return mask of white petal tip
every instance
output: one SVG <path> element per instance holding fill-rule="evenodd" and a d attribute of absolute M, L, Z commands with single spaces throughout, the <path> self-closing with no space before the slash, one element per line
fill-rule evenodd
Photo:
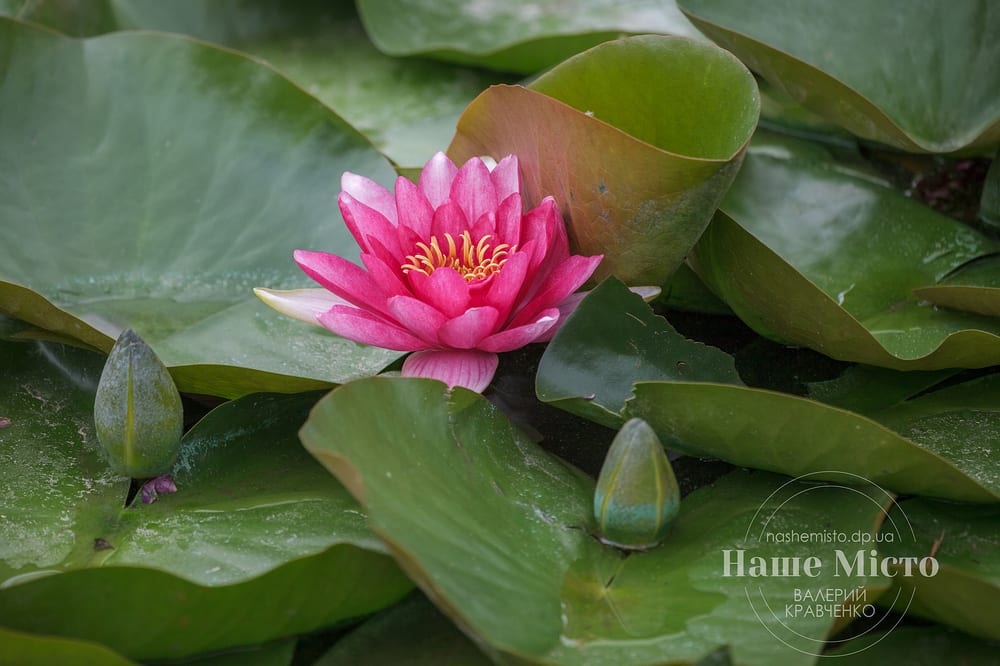
<path fill-rule="evenodd" d="M 276 290 L 261 288 L 254 288 L 254 293 L 260 300 L 273 309 L 287 316 L 315 325 L 321 326 L 316 317 L 338 304 L 345 304 L 344 300 L 324 289 Z"/>
<path fill-rule="evenodd" d="M 662 288 L 655 286 L 638 286 L 634 287 L 630 287 L 630 291 L 640 296 L 645 302 L 649 303 L 659 297 L 662 292 Z"/>

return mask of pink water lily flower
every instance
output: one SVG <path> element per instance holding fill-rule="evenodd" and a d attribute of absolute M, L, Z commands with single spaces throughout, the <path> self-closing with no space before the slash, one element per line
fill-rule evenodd
<path fill-rule="evenodd" d="M 348 172 L 343 175 L 339 204 L 344 220 L 361 249 L 363 268 L 341 257 L 324 252 L 297 250 L 293 257 L 302 269 L 325 289 L 290 292 L 255 290 L 262 300 L 283 313 L 317 323 L 352 341 L 412 353 L 403 363 L 402 375 L 434 378 L 480 392 L 490 383 L 498 363 L 497 354 L 549 339 L 581 298 L 573 293 L 590 277 L 603 257 L 570 255 L 563 218 L 551 196 L 529 211 L 523 212 L 517 157 L 504 157 L 491 172 L 482 159 L 472 158 L 459 169 L 441 152 L 424 166 L 417 185 L 400 176 L 393 193 L 368 178 Z"/>

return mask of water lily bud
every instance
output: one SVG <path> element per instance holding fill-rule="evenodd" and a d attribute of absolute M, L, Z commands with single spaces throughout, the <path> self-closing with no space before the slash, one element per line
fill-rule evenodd
<path fill-rule="evenodd" d="M 133 330 L 127 329 L 120 335 L 106 361 L 96 394 L 94 416 L 97 434 L 110 465 L 120 473 L 137 478 L 158 476 L 170 471 L 179 451 L 183 425 L 183 410 L 180 395 L 168 371 L 150 347 Z"/>
<path fill-rule="evenodd" d="M 660 543 L 680 507 L 680 492 L 675 476 L 661 443 L 652 428 L 642 419 L 635 418 L 628 421 L 620 430 L 610 447 L 598 478 L 594 500 L 594 512 L 600 531 L 600 538 L 606 543 L 630 550 L 642 550 L 654 547 Z"/>

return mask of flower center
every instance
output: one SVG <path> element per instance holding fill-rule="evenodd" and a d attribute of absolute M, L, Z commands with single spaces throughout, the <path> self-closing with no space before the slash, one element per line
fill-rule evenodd
<path fill-rule="evenodd" d="M 416 243 L 417 253 L 406 256 L 407 263 L 402 264 L 401 269 L 405 275 L 413 269 L 428 275 L 439 268 L 449 267 L 455 269 L 468 282 L 486 278 L 499 271 L 511 253 L 516 252 L 516 246 L 512 247 L 508 244 L 489 245 L 490 235 L 483 236 L 478 243 L 473 243 L 469 231 L 465 231 L 459 236 L 458 243 L 450 233 L 443 234 L 447 248 L 443 249 L 436 235 L 431 237 L 429 244 L 421 242 Z"/>

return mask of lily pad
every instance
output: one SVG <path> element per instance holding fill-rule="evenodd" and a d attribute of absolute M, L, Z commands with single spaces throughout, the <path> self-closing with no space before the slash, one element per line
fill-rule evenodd
<path fill-rule="evenodd" d="M 995 317 L 1000 316 L 1000 262 L 997 257 L 991 256 L 962 268 L 942 280 L 938 284 L 916 288 L 913 293 L 918 297 L 944 307 Z"/>
<path fill-rule="evenodd" d="M 718 47 L 686 39 L 657 36 L 644 36 L 610 41 L 565 61 L 533 82 L 529 88 L 493 86 L 473 101 L 462 116 L 448 154 L 456 161 L 483 154 L 519 154 L 527 200 L 535 205 L 545 196 L 553 195 L 567 221 L 571 244 L 582 255 L 605 255 L 594 280 L 613 275 L 630 285 L 660 285 L 676 270 L 699 237 L 740 166 L 744 150 L 758 119 L 759 97 L 753 77 L 740 62 Z M 627 86 L 620 72 L 629 71 Z"/>
<path fill-rule="evenodd" d="M 833 405 L 862 407 L 867 416 L 798 396 L 742 386 L 729 354 L 682 338 L 621 285 L 609 280 L 587 296 L 553 339 L 540 362 L 536 383 L 539 398 L 592 420 L 613 426 L 634 415 L 649 421 L 667 448 L 694 456 L 721 459 L 729 463 L 793 475 L 851 472 L 897 492 L 982 502 L 1000 501 L 1000 478 L 993 463 L 994 433 L 1000 401 L 1000 375 L 991 375 L 908 400 L 947 378 L 952 370 L 904 375 L 881 369 L 854 372 L 814 391 Z"/>
<path fill-rule="evenodd" d="M 702 32 L 741 58 L 748 66 L 808 109 L 839 124 L 862 138 L 879 141 L 910 152 L 950 152 L 1000 144 L 1000 31 L 1000 8 L 987 1 L 955 3 L 942 0 L 902 0 L 874 3 L 858 0 L 830 3 L 823 0 L 784 0 L 763 5 L 715 0 L 680 0 L 679 6 Z"/>
<path fill-rule="evenodd" d="M 257 646 L 240 648 L 221 653 L 212 653 L 206 656 L 193 658 L 180 663 L 196 666 L 291 666 L 295 653 L 297 642 L 296 638 L 292 638 Z"/>
<path fill-rule="evenodd" d="M 626 406 L 625 415 L 644 418 L 654 427 L 666 447 L 690 455 L 720 459 L 738 465 L 798 475 L 845 472 L 859 475 L 897 493 L 914 494 L 974 502 L 1000 502 L 1000 478 L 993 462 L 992 435 L 975 430 L 975 425 L 994 420 L 993 406 L 984 406 L 985 399 L 962 414 L 947 415 L 947 395 L 939 400 L 933 396 L 867 417 L 796 396 L 758 389 L 704 383 L 642 382 L 635 385 L 635 396 Z M 993 400 L 1000 400 L 996 388 L 1000 383 L 992 380 L 989 386 L 964 387 L 962 393 L 988 389 Z"/>
<path fill-rule="evenodd" d="M 996 507 L 974 507 L 941 503 L 920 499 L 913 499 L 892 510 L 897 516 L 904 515 L 916 532 L 917 540 L 883 544 L 879 549 L 881 555 L 899 557 L 925 557 L 933 552 L 941 567 L 935 576 L 918 580 L 897 575 L 893 580 L 894 590 L 887 597 L 908 600 L 912 597 L 908 612 L 956 627 L 967 633 L 995 641 L 1000 640 L 1000 628 L 996 620 L 1000 613 L 1000 510 Z"/>
<path fill-rule="evenodd" d="M 657 301 L 667 307 L 676 310 L 709 314 L 732 315 L 731 309 L 722 301 L 712 293 L 687 263 L 682 263 L 662 287 L 662 295 Z"/>
<path fill-rule="evenodd" d="M 343 488 L 301 450 L 294 434 L 317 395 L 273 396 L 255 395 L 218 407 L 186 434 L 173 476 L 180 491 L 144 506 L 137 499 L 126 508 L 130 480 L 115 475 L 102 459 L 92 423 L 94 395 L 103 360 L 99 355 L 50 343 L 1 343 L 5 366 L 0 392 L 9 397 L 3 408 L 10 425 L 0 430 L 0 482 L 5 516 L 0 524 L 0 626 L 31 633 L 57 635 L 103 643 L 131 659 L 174 658 L 301 633 L 375 611 L 399 598 L 411 586 L 366 527 L 364 514 Z"/>
<path fill-rule="evenodd" d="M 846 145 L 853 145 L 856 140 L 854 136 L 834 123 L 806 109 L 782 91 L 758 76 L 757 81 L 761 96 L 761 115 L 760 126 L 770 130 L 788 133 L 797 136 L 809 138 L 816 141 Z"/>
<path fill-rule="evenodd" d="M 593 538 L 593 481 L 536 446 L 480 395 L 429 380 L 370 377 L 341 386 L 320 402 L 299 434 L 305 445 L 366 505 L 372 529 L 386 540 L 398 561 L 437 606 L 473 636 L 505 654 L 528 663 L 563 664 L 633 664 L 690 663 L 728 643 L 738 664 L 812 664 L 814 657 L 782 644 L 771 632 L 781 635 L 797 649 L 817 649 L 831 628 L 831 618 L 763 614 L 760 623 L 754 618 L 750 590 L 773 607 L 797 587 L 842 585 L 831 566 L 807 581 L 778 577 L 754 580 L 723 575 L 724 549 L 745 548 L 766 556 L 801 556 L 808 550 L 829 563 L 833 552 L 813 544 L 771 542 L 750 529 L 761 506 L 780 497 L 783 529 L 807 529 L 811 525 L 870 532 L 878 522 L 886 496 L 875 489 L 858 488 L 851 492 L 797 482 L 765 473 L 737 472 L 686 497 L 665 543 L 652 550 L 627 556 Z M 856 571 L 847 586 L 865 588 L 874 597 L 886 585 L 879 578 L 857 578 Z"/>
<path fill-rule="evenodd" d="M 511 0 L 501 3 L 470 3 L 463 0 L 358 0 L 358 9 L 372 40 L 381 51 L 394 56 L 422 55 L 460 63 L 484 66 L 499 70 L 533 74 L 591 47 L 624 34 L 661 33 L 704 39 L 670 0 L 651 5 L 641 0 L 586 0 L 582 2 L 541 4 L 527 0 Z"/>
<path fill-rule="evenodd" d="M 359 664 L 370 666 L 425 666 L 430 663 L 439 666 L 490 666 L 495 663 L 488 657 L 424 596 L 416 594 L 372 618 L 340 640 L 312 666 L 353 666 Z"/>
<path fill-rule="evenodd" d="M 84 3 L 29 2 L 19 18 L 45 24 L 75 36 L 90 36 L 123 29 L 155 30 L 188 35 L 241 50 L 265 59 L 309 93 L 314 95 L 359 129 L 385 155 L 402 167 L 419 167 L 450 142 L 457 119 L 467 104 L 489 84 L 513 81 L 510 76 L 423 59 L 396 59 L 379 52 L 370 42 L 351 3 L 332 3 L 319 1 L 287 3 L 280 0 L 215 0 L 207 4 L 200 0 L 93 0 Z"/>
<path fill-rule="evenodd" d="M 742 170 L 692 256 L 692 265 L 709 287 L 758 333 L 789 343 L 807 346 L 833 358 L 902 370 L 933 370 L 952 367 L 982 367 L 1000 364 L 1000 321 L 994 318 L 933 307 L 914 294 L 912 290 L 938 282 L 953 270 L 974 259 L 1000 250 L 1000 245 L 976 231 L 874 182 L 836 160 L 816 144 L 757 132 Z"/>
<path fill-rule="evenodd" d="M 622 412 L 636 381 L 656 380 L 703 381 L 742 384 L 735 368 L 733 357 L 717 349 L 689 340 L 676 332 L 666 319 L 654 314 L 641 298 L 615 279 L 609 278 L 585 297 L 548 346 L 539 365 L 536 381 L 536 393 L 540 399 L 610 427 L 620 427 L 624 422 Z"/>
<path fill-rule="evenodd" d="M 178 377 L 181 389 L 234 396 L 258 390 L 296 391 L 376 372 L 398 356 L 324 335 L 321 341 L 307 324 L 285 321 L 251 296 L 253 286 L 294 287 L 309 284 L 290 259 L 294 248 L 323 249 L 355 256 L 355 245 L 336 208 L 337 183 L 343 170 L 363 173 L 387 185 L 395 177 L 390 166 L 359 133 L 328 109 L 258 60 L 181 37 L 148 33 L 118 33 L 86 40 L 72 39 L 0 17 L 0 40 L 6 47 L 0 60 L 0 168 L 11 176 L 0 183 L 5 230 L 18 241 L 0 246 L 0 311 L 107 352 L 118 332 L 128 326 L 139 332 L 169 365 L 191 366 Z M 197 329 L 216 326 L 227 331 L 225 343 L 206 344 Z M 215 366 L 231 367 L 225 380 L 215 376 Z M 298 379 L 303 366 L 312 370 Z"/>
<path fill-rule="evenodd" d="M 72 664 L 80 666 L 136 666 L 136 662 L 129 660 L 106 647 L 95 643 L 56 637 L 42 636 L 0 628 L 0 643 L 3 647 L 0 659 L 4 663 L 22 666 L 50 666 L 54 664 Z"/>
<path fill-rule="evenodd" d="M 901 372 L 873 366 L 852 365 L 839 376 L 831 380 L 809 383 L 808 396 L 814 400 L 850 411 L 867 415 L 894 406 L 935 386 L 961 372 L 955 369 Z"/>
<path fill-rule="evenodd" d="M 0 628 L 0 643 L 3 647 L 0 659 L 5 664 L 20 666 L 51 666 L 55 664 L 65 664 L 75 666 L 138 666 L 138 662 L 130 660 L 102 645 L 91 642 L 12 631 Z M 174 665 L 209 666 L 290 666 L 296 645 L 296 639 L 290 639 L 255 647 L 244 647 L 231 651 L 169 661 Z"/>
<path fill-rule="evenodd" d="M 996 662 L 997 645 L 942 627 L 928 626 L 924 627 L 900 627 L 888 632 L 873 633 L 846 643 L 827 653 L 828 657 L 837 657 L 836 663 L 842 666 L 881 666 L 887 663 L 904 663 L 910 666 L 936 666 L 943 663 L 958 664 L 964 666 L 989 666 Z"/>
<path fill-rule="evenodd" d="M 872 418 L 911 440 L 953 462 L 981 484 L 996 491 L 1000 490 L 1000 470 L 996 463 L 996 454 L 1000 449 L 1000 437 L 997 427 L 1000 422 L 1000 374 L 991 374 L 915 397 L 871 414 Z"/>

